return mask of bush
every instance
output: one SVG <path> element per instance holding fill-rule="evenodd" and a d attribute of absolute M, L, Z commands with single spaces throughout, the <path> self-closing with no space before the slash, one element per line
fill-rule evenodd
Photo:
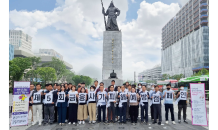
<path fill-rule="evenodd" d="M 8 93 L 12 93 L 13 92 L 11 88 L 8 88 Z"/>

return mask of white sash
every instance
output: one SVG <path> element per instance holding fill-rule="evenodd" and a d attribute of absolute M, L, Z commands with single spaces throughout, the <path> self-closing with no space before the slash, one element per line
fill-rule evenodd
<path fill-rule="evenodd" d="M 65 92 L 59 92 L 58 97 L 58 98 L 57 102 L 61 102 L 59 103 L 64 102 L 65 102 L 65 94 L 66 96 Z"/>
<path fill-rule="evenodd" d="M 125 102 L 127 102 L 127 97 L 125 92 L 121 92 L 120 94 L 120 98 L 119 107 L 122 107 L 122 103 Z"/>
<path fill-rule="evenodd" d="M 51 91 L 50 93 L 46 93 L 45 98 L 45 99 L 44 103 L 47 104 L 52 104 L 53 100 L 53 93 Z"/>

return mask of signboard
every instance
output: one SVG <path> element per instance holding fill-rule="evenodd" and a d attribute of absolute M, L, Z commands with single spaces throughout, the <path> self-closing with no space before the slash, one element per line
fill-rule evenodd
<path fill-rule="evenodd" d="M 136 103 L 137 102 L 137 98 L 136 93 L 131 93 L 130 96 L 130 103 Z"/>
<path fill-rule="evenodd" d="M 66 96 L 65 92 L 60 92 L 59 91 L 58 96 L 57 102 L 65 102 L 65 94 Z"/>
<path fill-rule="evenodd" d="M 160 104 L 160 95 L 158 94 L 153 94 L 152 103 L 153 104 Z"/>
<path fill-rule="evenodd" d="M 11 127 L 16 126 L 28 125 L 28 114 L 29 102 L 30 86 L 30 82 L 19 82 L 15 81 L 14 83 L 13 100 L 13 105 L 12 112 L 11 123 L 10 125 Z"/>
<path fill-rule="evenodd" d="M 205 84 L 203 83 L 190 83 L 190 88 L 191 102 L 191 106 L 192 110 L 191 108 L 192 118 L 192 125 L 208 126 L 207 111 L 206 107 L 205 94 Z"/>
<path fill-rule="evenodd" d="M 79 103 L 86 103 L 86 94 L 88 93 L 79 93 Z"/>
<path fill-rule="evenodd" d="M 114 92 L 109 92 L 109 97 L 108 95 L 109 102 L 114 102 L 115 100 L 116 93 Z"/>

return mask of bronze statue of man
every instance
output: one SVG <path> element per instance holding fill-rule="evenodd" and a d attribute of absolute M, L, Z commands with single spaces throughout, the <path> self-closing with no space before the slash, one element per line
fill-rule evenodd
<path fill-rule="evenodd" d="M 106 30 L 109 31 L 119 31 L 118 25 L 116 20 L 120 13 L 120 10 L 114 6 L 113 1 L 111 1 L 110 5 L 106 12 L 106 14 L 103 6 L 102 12 L 104 16 L 108 16 L 106 27 Z"/>

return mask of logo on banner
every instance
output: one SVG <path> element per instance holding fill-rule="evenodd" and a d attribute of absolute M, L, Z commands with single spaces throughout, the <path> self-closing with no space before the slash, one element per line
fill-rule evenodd
<path fill-rule="evenodd" d="M 60 92 L 58 95 L 58 102 L 65 102 L 65 92 Z"/>
<path fill-rule="evenodd" d="M 187 98 L 187 92 L 185 91 L 180 91 L 180 100 L 186 100 Z"/>
<path fill-rule="evenodd" d="M 95 92 L 89 92 L 89 97 L 88 95 L 89 100 L 88 98 L 89 102 L 91 101 L 95 101 Z"/>
<path fill-rule="evenodd" d="M 86 101 L 86 93 L 79 93 L 79 103 L 85 103 Z"/>
<path fill-rule="evenodd" d="M 27 98 L 23 93 L 20 97 L 19 95 L 19 99 L 22 101 L 25 101 L 26 97 Z"/>
<path fill-rule="evenodd" d="M 47 104 L 51 104 L 53 101 L 53 94 L 51 93 L 47 93 L 45 96 L 45 103 Z"/>
<path fill-rule="evenodd" d="M 130 103 L 134 103 L 138 101 L 137 100 L 136 93 L 131 93 L 130 96 Z"/>
<path fill-rule="evenodd" d="M 109 102 L 114 102 L 115 100 L 115 92 L 109 92 Z"/>
<path fill-rule="evenodd" d="M 153 104 L 160 104 L 160 95 L 158 94 L 153 94 Z"/>

